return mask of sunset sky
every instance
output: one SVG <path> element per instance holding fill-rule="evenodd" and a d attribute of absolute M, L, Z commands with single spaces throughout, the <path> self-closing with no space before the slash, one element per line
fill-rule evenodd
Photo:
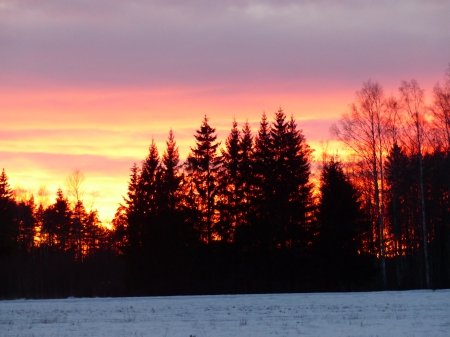
<path fill-rule="evenodd" d="M 22 186 L 34 194 L 40 185 L 46 185 L 53 201 L 57 189 L 71 172 L 78 169 L 85 174 L 88 188 L 100 192 L 96 205 L 102 219 L 111 219 L 126 190 L 131 165 L 145 158 L 153 136 L 162 155 L 170 127 L 174 130 L 182 159 L 186 157 L 194 141 L 193 135 L 206 113 L 222 141 L 227 137 L 234 116 L 241 126 L 247 118 L 255 133 L 264 110 L 270 119 L 280 106 L 289 115 L 293 114 L 311 146 L 320 151 L 319 141 L 330 139 L 329 127 L 345 112 L 364 82 L 370 79 L 379 82 L 388 94 L 396 92 L 402 80 L 416 79 L 429 96 L 435 84 L 442 79 L 450 61 L 450 1 L 440 0 L 371 1 L 365 0 L 299 0 L 223 0 L 219 1 L 145 0 L 128 1 L 116 0 L 26 0 L 8 1 L 0 0 L 0 169 L 5 168 L 12 187 Z"/>

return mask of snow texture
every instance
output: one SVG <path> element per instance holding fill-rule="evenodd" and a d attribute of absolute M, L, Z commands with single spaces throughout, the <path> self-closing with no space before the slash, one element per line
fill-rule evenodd
<path fill-rule="evenodd" d="M 220 336 L 339 336 L 450 336 L 450 290 L 420 291 L 353 293 L 282 294 L 159 297 L 124 298 L 72 298 L 57 300 L 24 300 L 0 301 L 0 336 L 105 336 L 109 337 L 122 336 L 172 336 L 189 337 Z"/>

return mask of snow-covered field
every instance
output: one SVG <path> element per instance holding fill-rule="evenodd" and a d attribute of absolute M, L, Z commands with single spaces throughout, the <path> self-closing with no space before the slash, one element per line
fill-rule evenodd
<path fill-rule="evenodd" d="M 211 336 L 363 336 L 450 336 L 450 290 L 426 291 L 352 293 L 241 295 L 134 298 L 73 298 L 58 300 L 26 300 L 0 301 L 0 336 L 164 336 L 198 337 Z"/>

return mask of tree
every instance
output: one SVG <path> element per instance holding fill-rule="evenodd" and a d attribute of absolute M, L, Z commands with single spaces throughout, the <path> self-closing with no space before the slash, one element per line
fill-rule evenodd
<path fill-rule="evenodd" d="M 423 244 L 423 248 L 426 284 L 427 288 L 431 288 L 431 273 L 429 261 L 428 242 L 428 235 L 425 202 L 424 172 L 423 157 L 426 146 L 426 135 L 428 127 L 428 123 L 426 114 L 427 112 L 424 101 L 424 92 L 414 79 L 409 82 L 403 81 L 399 89 L 406 118 L 405 129 L 405 137 L 409 140 L 407 144 L 413 154 L 417 156 L 418 164 L 419 177 L 420 201 Z"/>
<path fill-rule="evenodd" d="M 359 258 L 363 253 L 362 239 L 370 232 L 370 227 L 365 219 L 361 207 L 360 194 L 343 172 L 342 163 L 333 159 L 325 162 L 320 176 L 319 199 L 317 210 L 317 219 L 319 227 L 319 232 L 316 244 L 325 280 L 329 280 L 333 283 L 328 285 L 327 289 L 339 289 L 356 281 L 355 275 L 360 274 L 368 268 L 360 263 Z"/>
<path fill-rule="evenodd" d="M 238 170 L 239 174 L 238 179 L 239 190 L 237 191 L 238 195 L 239 205 L 240 210 L 239 215 L 239 225 L 235 231 L 235 241 L 242 241 L 242 240 L 248 244 L 250 241 L 250 216 L 252 209 L 252 200 L 253 190 L 252 183 L 254 175 L 252 159 L 253 157 L 253 138 L 248 120 L 246 121 L 240 134 L 238 148 L 239 146 L 238 163 Z"/>
<path fill-rule="evenodd" d="M 403 286 L 405 281 L 404 278 L 405 269 L 404 262 L 404 256 L 409 255 L 409 251 L 414 245 L 413 241 L 409 233 L 414 233 L 414 230 L 408 230 L 409 220 L 406 215 L 412 213 L 408 208 L 408 203 L 412 182 L 411 165 L 410 160 L 403 149 L 398 144 L 394 143 L 385 161 L 386 183 L 386 205 L 387 215 L 390 222 L 393 236 L 392 254 L 396 260 L 396 267 L 397 285 L 399 288 Z"/>
<path fill-rule="evenodd" d="M 353 151 L 364 164 L 367 168 L 370 175 L 370 188 L 373 200 L 367 200 L 368 204 L 373 207 L 372 215 L 374 219 L 374 238 L 377 242 L 378 249 L 380 254 L 380 259 L 383 287 L 387 287 L 386 256 L 385 252 L 384 193 L 384 158 L 386 150 L 387 125 L 386 110 L 386 103 L 382 87 L 376 82 L 367 81 L 361 90 L 357 92 L 356 103 L 350 104 L 350 113 L 344 113 L 338 124 L 334 124 L 331 129 L 331 133 Z"/>
<path fill-rule="evenodd" d="M 45 219 L 42 230 L 44 231 L 46 239 L 47 246 L 51 248 L 56 248 L 61 251 L 67 250 L 69 246 L 72 220 L 72 212 L 69 205 L 68 199 L 65 197 L 61 188 L 59 188 L 57 192 L 57 197 L 54 204 L 50 205 L 45 212 Z"/>
<path fill-rule="evenodd" d="M 256 245 L 270 247 L 271 235 L 272 237 L 269 221 L 268 222 L 270 201 L 269 197 L 271 193 L 271 185 L 270 181 L 272 161 L 269 145 L 270 143 L 270 126 L 264 111 L 260 122 L 258 132 L 255 138 L 253 151 L 251 159 L 251 165 L 253 169 L 253 175 L 250 180 L 251 188 L 252 192 L 250 198 L 250 202 L 253 206 L 250 216 L 251 220 L 251 235 Z"/>
<path fill-rule="evenodd" d="M 240 216 L 240 196 L 241 182 L 239 169 L 240 153 L 240 133 L 238 129 L 236 120 L 233 120 L 231 131 L 225 142 L 225 149 L 222 149 L 222 166 L 223 168 L 220 181 L 221 185 L 221 189 L 220 216 L 220 220 L 218 226 L 220 229 L 220 236 L 226 241 L 230 241 L 234 240 L 234 235 L 237 229 Z"/>
<path fill-rule="evenodd" d="M 131 169 L 130 179 L 128 183 L 128 187 L 127 196 L 123 198 L 125 202 L 125 205 L 120 205 L 115 217 L 115 223 L 120 223 L 124 232 L 124 249 L 126 247 L 132 250 L 142 246 L 141 224 L 142 220 L 141 208 L 142 204 L 140 200 L 139 182 L 140 178 L 140 169 L 135 162 Z"/>
<path fill-rule="evenodd" d="M 85 177 L 83 173 L 79 170 L 75 170 L 67 177 L 64 183 L 68 195 L 71 200 L 72 204 L 75 205 L 82 200 L 86 192 Z"/>
<path fill-rule="evenodd" d="M 269 128 L 264 114 L 255 143 L 254 159 L 255 175 L 255 193 L 254 197 L 257 204 L 256 215 L 262 244 L 268 247 L 292 247 L 299 244 L 306 229 L 312 208 L 311 190 L 313 186 L 309 183 L 310 167 L 310 157 L 311 151 L 302 133 L 298 130 L 294 118 L 287 122 L 285 113 L 280 108 L 275 115 L 275 119 Z"/>
<path fill-rule="evenodd" d="M 434 118 L 433 122 L 434 122 L 435 131 L 437 132 L 439 142 L 445 151 L 449 154 L 450 148 L 450 66 L 448 67 L 443 86 L 438 83 L 435 87 L 433 91 L 433 104 L 431 108 L 431 111 Z"/>
<path fill-rule="evenodd" d="M 144 216 L 147 218 L 145 221 L 150 220 L 150 218 L 156 214 L 157 210 L 157 197 L 160 181 L 161 172 L 160 170 L 160 161 L 158 151 L 153 138 L 149 149 L 149 153 L 145 160 L 143 161 L 139 179 L 139 189 L 138 189 L 141 194 L 143 211 Z"/>
<path fill-rule="evenodd" d="M 7 176 L 3 168 L 0 178 L 0 256 L 9 254 L 13 251 L 16 244 L 17 236 L 17 232 L 15 228 L 14 219 L 14 211 L 15 205 L 14 201 L 12 197 L 12 191 L 9 185 Z"/>
<path fill-rule="evenodd" d="M 200 231 L 201 239 L 208 243 L 212 242 L 214 231 L 214 227 L 217 222 L 217 214 L 216 209 L 217 207 L 216 198 L 218 191 L 218 181 L 217 176 L 219 172 L 222 162 L 221 158 L 217 154 L 217 149 L 220 144 L 217 140 L 217 136 L 214 129 L 209 124 L 209 118 L 205 117 L 201 126 L 194 136 L 196 140 L 196 146 L 191 148 L 191 152 L 187 158 L 188 170 L 192 172 L 192 181 L 196 193 L 198 197 L 198 202 L 197 206 L 202 216 L 201 223 L 197 224 L 197 229 Z"/>
<path fill-rule="evenodd" d="M 31 196 L 28 200 L 24 200 L 16 203 L 15 212 L 15 220 L 17 223 L 19 231 L 18 243 L 19 245 L 19 250 L 30 253 L 34 252 L 35 245 L 34 241 L 36 232 L 36 228 L 35 227 L 36 223 L 35 210 L 34 198 L 31 194 Z"/>
<path fill-rule="evenodd" d="M 64 183 L 66 188 L 67 193 L 71 202 L 73 211 L 72 216 L 72 225 L 69 230 L 72 237 L 72 248 L 75 250 L 77 258 L 81 261 L 83 257 L 82 255 L 82 251 L 83 221 L 82 217 L 85 216 L 85 211 L 83 203 L 83 198 L 86 192 L 85 177 L 83 173 L 82 174 L 80 170 L 76 170 L 67 177 Z"/>
<path fill-rule="evenodd" d="M 161 176 L 161 193 L 162 203 L 167 212 L 174 213 L 179 208 L 180 198 L 180 187 L 183 177 L 180 171 L 181 166 L 179 163 L 179 153 L 172 130 L 170 130 L 168 139 L 166 143 L 167 148 L 163 155 L 161 166 L 162 171 Z"/>

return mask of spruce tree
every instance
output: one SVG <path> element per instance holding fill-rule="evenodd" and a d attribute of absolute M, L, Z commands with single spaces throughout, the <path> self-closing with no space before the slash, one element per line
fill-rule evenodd
<path fill-rule="evenodd" d="M 360 281 L 367 266 L 363 266 L 363 262 L 360 258 L 363 253 L 362 241 L 364 237 L 370 230 L 370 224 L 365 219 L 361 209 L 360 194 L 353 186 L 344 173 L 340 162 L 332 159 L 324 164 L 320 179 L 320 196 L 317 217 L 319 228 L 319 234 L 316 242 L 316 246 L 322 271 L 322 280 L 326 285 L 327 290 L 348 290 L 351 285 Z"/>
<path fill-rule="evenodd" d="M 217 136 L 214 129 L 209 124 L 209 119 L 205 116 L 201 126 L 194 136 L 196 140 L 196 146 L 192 148 L 187 160 L 188 170 L 191 171 L 191 175 L 193 186 L 193 191 L 198 197 L 198 204 L 191 206 L 197 207 L 201 214 L 200 223 L 195 224 L 199 231 L 201 239 L 209 244 L 213 240 L 214 227 L 217 222 L 217 209 L 216 198 L 219 188 L 217 178 L 221 165 L 221 159 L 217 154 L 217 149 L 220 144 L 217 140 Z"/>
<path fill-rule="evenodd" d="M 17 235 L 17 231 L 15 227 L 14 220 L 14 213 L 15 203 L 13 199 L 12 192 L 9 185 L 7 176 L 3 168 L 0 178 L 0 257 L 7 254 L 11 253 L 16 245 Z"/>
<path fill-rule="evenodd" d="M 409 237 L 407 227 L 408 218 L 405 215 L 409 213 L 406 207 L 405 201 L 411 186 L 408 181 L 411 179 L 410 164 L 409 159 L 402 148 L 395 142 L 385 160 L 386 182 L 386 209 L 391 231 L 393 235 L 392 246 L 396 264 L 396 270 L 397 286 L 404 286 L 404 256 L 409 255 L 408 249 L 404 248 L 409 246 Z"/>
<path fill-rule="evenodd" d="M 147 222 L 154 215 L 157 213 L 157 197 L 159 189 L 161 171 L 160 170 L 160 161 L 158 151 L 153 138 L 148 153 L 148 155 L 142 163 L 139 180 L 139 191 L 143 208 L 142 210 Z"/>
<path fill-rule="evenodd" d="M 270 213 L 269 209 L 271 189 L 270 179 L 271 173 L 272 160 L 269 147 L 270 139 L 270 127 L 265 113 L 263 113 L 255 140 L 254 144 L 254 148 L 251 161 L 253 170 L 253 176 L 250 181 L 252 187 L 252 191 L 250 201 L 253 206 L 250 216 L 250 235 L 253 239 L 253 244 L 259 246 L 269 247 L 272 235 L 268 218 Z"/>
<path fill-rule="evenodd" d="M 116 222 L 122 224 L 125 236 L 126 247 L 130 250 L 136 250 L 142 246 L 142 241 L 141 225 L 143 220 L 142 213 L 142 203 L 139 196 L 141 196 L 139 183 L 140 179 L 140 169 L 135 162 L 131 170 L 130 179 L 128 183 L 127 197 L 124 197 L 125 205 L 120 205 L 119 209 L 116 215 Z M 123 216 L 124 221 L 119 220 Z"/>
<path fill-rule="evenodd" d="M 253 149 L 253 138 L 248 120 L 244 125 L 240 134 L 239 143 L 238 169 L 239 175 L 238 174 L 239 187 L 237 194 L 239 202 L 239 225 L 235 232 L 235 241 L 243 240 L 248 244 L 250 240 L 250 227 L 249 229 L 250 221 L 250 216 L 252 208 L 252 201 L 251 203 L 253 188 L 252 190 L 253 169 L 252 165 Z"/>
<path fill-rule="evenodd" d="M 181 166 L 179 163 L 179 153 L 172 129 L 171 128 L 166 145 L 167 146 L 162 158 L 161 172 L 161 189 L 162 207 L 168 212 L 174 212 L 179 207 L 180 199 L 180 185 L 183 177 L 180 171 Z"/>
<path fill-rule="evenodd" d="M 240 197 L 239 192 L 241 188 L 241 182 L 239 169 L 240 151 L 240 146 L 239 142 L 240 138 L 240 133 L 238 129 L 236 120 L 233 120 L 231 131 L 225 142 L 225 149 L 222 149 L 223 167 L 220 178 L 221 192 L 221 200 L 219 204 L 220 210 L 220 220 L 217 226 L 219 228 L 219 234 L 224 241 L 234 240 L 234 234 L 237 229 L 238 223 L 240 216 Z"/>
<path fill-rule="evenodd" d="M 290 121 L 286 121 L 286 116 L 280 108 L 276 113 L 274 120 L 269 127 L 264 114 L 255 143 L 253 163 L 255 169 L 254 194 L 256 209 L 256 221 L 258 227 L 254 229 L 260 238 L 262 244 L 270 248 L 299 246 L 301 240 L 305 243 L 305 232 L 311 220 L 312 204 L 312 186 L 309 182 L 310 170 L 310 157 L 311 151 L 292 117 Z"/>
<path fill-rule="evenodd" d="M 54 204 L 50 205 L 45 212 L 45 220 L 43 224 L 43 229 L 47 237 L 46 244 L 51 248 L 55 248 L 61 251 L 64 251 L 68 249 L 68 243 L 70 242 L 70 238 L 72 219 L 72 212 L 68 200 L 65 196 L 61 188 L 58 188 L 57 193 L 57 197 Z"/>

